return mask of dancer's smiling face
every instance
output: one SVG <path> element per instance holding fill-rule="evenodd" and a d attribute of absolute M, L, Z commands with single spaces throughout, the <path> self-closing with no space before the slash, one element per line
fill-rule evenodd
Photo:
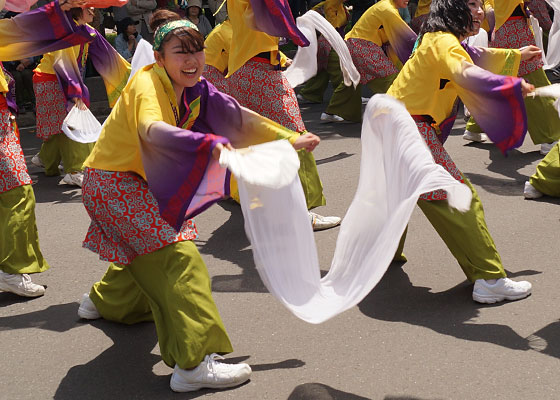
<path fill-rule="evenodd" d="M 161 51 L 156 51 L 155 56 L 157 64 L 165 69 L 174 86 L 181 87 L 193 87 L 198 82 L 203 70 L 205 63 L 205 57 L 203 49 L 194 52 L 187 48 L 183 42 L 176 36 L 172 36 L 169 40 L 164 43 Z"/>

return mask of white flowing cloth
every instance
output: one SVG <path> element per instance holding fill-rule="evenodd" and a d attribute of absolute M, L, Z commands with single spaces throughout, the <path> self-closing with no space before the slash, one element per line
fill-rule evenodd
<path fill-rule="evenodd" d="M 129 82 L 137 71 L 145 66 L 152 64 L 156 62 L 154 55 L 154 51 L 152 45 L 147 41 L 141 38 L 138 43 L 133 57 L 131 61 L 131 72 L 129 78 Z"/>
<path fill-rule="evenodd" d="M 327 20 L 315 11 L 311 10 L 296 19 L 297 26 L 310 42 L 309 46 L 299 48 L 295 56 L 291 65 L 284 73 L 291 86 L 295 87 L 305 82 L 317 74 L 317 56 L 318 42 L 315 30 L 318 30 L 327 40 L 339 57 L 344 79 L 344 84 L 347 86 L 354 85 L 355 88 L 360 80 L 360 75 L 353 63 L 352 59 L 346 44 L 340 35 Z"/>
<path fill-rule="evenodd" d="M 258 185 L 260 172 L 268 168 L 282 169 L 283 165 L 270 156 L 261 168 L 247 167 L 237 176 L 246 232 L 252 244 L 254 259 L 259 275 L 270 292 L 296 316 L 310 323 L 321 323 L 356 305 L 373 289 L 383 276 L 392 260 L 419 196 L 423 193 L 439 189 L 446 189 L 450 206 L 462 211 L 469 210 L 472 195 L 470 189 L 453 178 L 440 166 L 435 163 L 411 116 L 400 102 L 387 95 L 375 95 L 366 108 L 362 130 L 362 155 L 358 188 L 352 203 L 342 223 L 331 268 L 326 276 L 321 278 L 316 247 L 304 196 L 296 170 L 290 172 L 292 178 L 289 185 Z M 232 171 L 241 171 L 239 165 L 245 162 L 252 166 L 250 159 L 259 153 L 259 145 L 248 152 L 222 152 L 221 165 L 232 165 Z M 293 148 L 283 147 L 297 157 Z M 285 179 L 283 172 L 278 172 L 278 176 Z"/>
<path fill-rule="evenodd" d="M 546 1 L 554 11 L 554 15 L 553 22 L 552 26 L 549 32 L 548 45 L 546 53 L 546 57 L 544 69 L 549 69 L 554 67 L 560 65 L 560 0 L 546 0 Z"/>

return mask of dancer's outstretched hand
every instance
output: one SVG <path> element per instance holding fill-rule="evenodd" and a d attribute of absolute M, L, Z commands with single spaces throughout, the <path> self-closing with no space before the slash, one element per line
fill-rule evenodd
<path fill-rule="evenodd" d="M 523 97 L 526 97 L 527 95 L 535 90 L 535 86 L 522 79 L 521 87 L 522 89 L 522 93 Z"/>
<path fill-rule="evenodd" d="M 519 49 L 521 53 L 521 60 L 524 61 L 533 61 L 541 57 L 542 56 L 542 52 L 538 47 L 533 45 L 528 45 L 530 46 L 526 46 Z"/>
<path fill-rule="evenodd" d="M 293 145 L 294 149 L 298 150 L 300 149 L 304 149 L 310 152 L 314 150 L 316 146 L 320 143 L 320 138 L 316 135 L 311 133 L 307 133 L 302 135 L 297 139 Z"/>

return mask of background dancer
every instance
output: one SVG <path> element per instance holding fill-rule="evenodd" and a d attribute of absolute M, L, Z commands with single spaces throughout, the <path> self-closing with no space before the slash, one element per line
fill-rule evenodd
<path fill-rule="evenodd" d="M 495 29 L 494 40 L 489 43 L 490 47 L 512 49 L 520 48 L 536 44 L 534 34 L 530 26 L 524 0 L 503 0 L 499 1 L 487 0 L 489 7 L 495 13 Z M 552 98 L 536 96 L 525 98 L 528 120 L 528 131 L 534 144 L 540 144 L 540 154 L 547 154 L 560 137 L 560 118 L 554 106 Z M 519 68 L 518 76 L 537 87 L 551 85 L 543 69 L 543 61 L 541 55 L 533 60 L 523 60 Z M 480 136 L 483 131 L 472 117 L 466 127 L 464 139 L 474 141 L 481 141 Z"/>
<path fill-rule="evenodd" d="M 308 44 L 307 40 L 297 28 L 286 0 L 273 0 L 275 12 L 268 10 L 265 2 L 259 1 L 258 4 L 262 3 L 259 10 L 253 9 L 251 0 L 228 0 L 228 12 L 233 28 L 232 43 L 237 44 L 231 47 L 228 65 L 228 82 L 230 93 L 244 106 L 276 122 L 289 129 L 304 134 L 306 131 L 294 91 L 280 70 L 279 37 L 265 32 L 290 32 L 290 38 L 298 45 L 304 46 Z M 326 204 L 322 186 L 313 154 L 309 152 L 299 151 L 300 167 L 299 174 L 309 210 Z M 325 217 L 310 211 L 309 214 L 314 230 L 328 229 L 341 223 L 341 217 Z M 247 18 L 260 23 L 257 31 L 248 27 Z"/>
<path fill-rule="evenodd" d="M 321 116 L 321 122 L 340 122 L 345 121 L 360 122 L 362 118 L 361 107 L 362 103 L 361 94 L 361 85 L 365 85 L 375 93 L 385 93 L 410 55 L 416 39 L 416 35 L 401 17 L 397 8 L 407 7 L 408 0 L 382 0 L 371 7 L 363 14 L 351 31 L 346 34 L 345 39 L 353 61 L 360 74 L 360 84 L 355 88 L 351 86 L 345 86 L 341 74 L 331 76 L 331 81 L 338 80 L 337 85 L 326 110 Z M 330 51 L 327 71 L 333 71 L 338 62 L 338 57 L 335 52 Z"/>
<path fill-rule="evenodd" d="M 20 142 L 18 130 L 14 115 L 17 111 L 15 100 L 11 95 L 10 90 L 15 84 L 11 77 L 0 68 L 0 290 L 14 293 L 21 296 L 32 297 L 42 296 L 45 292 L 45 287 L 32 282 L 29 274 L 40 273 L 50 268 L 40 251 L 35 215 L 35 198 Z M 11 19 L 0 20 L 0 60 L 15 60 L 39 55 L 44 52 L 66 47 L 69 42 L 90 40 L 87 32 L 76 33 L 72 24 L 65 12 L 72 7 L 84 5 L 84 1 L 68 0 L 62 6 L 57 2 L 50 3 L 43 7 L 17 16 Z M 32 25 L 33 29 L 21 29 Z"/>
<path fill-rule="evenodd" d="M 77 24 L 86 26 L 95 38 L 91 43 L 85 43 L 55 52 L 45 54 L 35 71 L 33 79 L 35 95 L 37 100 L 37 135 L 43 142 L 40 152 L 31 159 L 37 167 L 44 167 L 46 176 L 55 176 L 60 174 L 59 165 L 62 160 L 65 174 L 61 183 L 72 185 L 81 186 L 83 178 L 83 163 L 92 150 L 94 143 L 79 143 L 66 136 L 61 130 L 68 109 L 75 106 L 83 110 L 89 106 L 89 92 L 84 82 L 86 63 L 89 55 L 94 66 L 103 78 L 107 89 L 110 107 L 114 105 L 130 74 L 130 64 L 100 35 L 91 27 L 86 25 L 93 20 L 93 9 L 74 8 L 70 12 Z"/>

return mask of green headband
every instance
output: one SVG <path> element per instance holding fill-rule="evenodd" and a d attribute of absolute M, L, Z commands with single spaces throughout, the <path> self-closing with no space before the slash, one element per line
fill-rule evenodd
<path fill-rule="evenodd" d="M 180 19 L 182 20 L 177 20 L 169 22 L 159 27 L 156 32 L 154 36 L 154 40 L 153 49 L 159 51 L 162 43 L 167 35 L 172 31 L 176 29 L 184 27 L 187 28 L 191 28 L 198 31 L 197 26 L 193 23 L 184 19 Z"/>

